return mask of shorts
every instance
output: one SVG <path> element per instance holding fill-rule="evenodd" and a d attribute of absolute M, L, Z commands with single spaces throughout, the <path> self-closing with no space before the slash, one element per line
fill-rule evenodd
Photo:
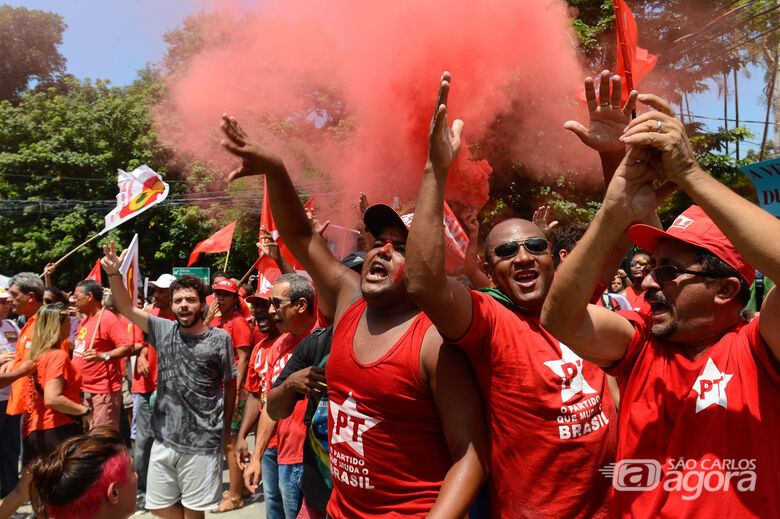
<path fill-rule="evenodd" d="M 185 508 L 196 511 L 205 511 L 218 506 L 221 499 L 222 476 L 221 453 L 209 454 L 195 454 L 180 452 L 155 440 L 152 446 L 147 476 L 146 497 L 146 508 L 150 510 L 163 509 L 174 505 L 180 501 Z"/>
<path fill-rule="evenodd" d="M 41 456 L 45 456 L 53 452 L 58 445 L 70 437 L 76 436 L 82 433 L 81 423 L 74 422 L 50 429 L 33 431 L 22 439 L 23 451 L 22 466 L 27 466 L 34 459 Z"/>
<path fill-rule="evenodd" d="M 89 398 L 85 398 L 93 409 L 93 427 L 101 425 L 108 426 L 119 432 L 120 416 L 120 409 L 122 406 L 122 391 L 116 391 L 114 392 L 100 394 L 96 393 L 89 394 Z"/>

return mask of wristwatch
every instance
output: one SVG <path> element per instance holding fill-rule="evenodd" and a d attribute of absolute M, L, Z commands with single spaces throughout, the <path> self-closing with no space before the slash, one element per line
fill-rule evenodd
<path fill-rule="evenodd" d="M 106 361 L 110 361 L 111 359 L 110 355 L 107 353 L 103 353 L 102 356 L 103 360 Z"/>
<path fill-rule="evenodd" d="M 91 414 L 93 410 L 92 409 L 90 406 L 84 406 L 86 407 L 86 411 L 79 416 L 83 416 L 81 417 L 87 416 Z"/>

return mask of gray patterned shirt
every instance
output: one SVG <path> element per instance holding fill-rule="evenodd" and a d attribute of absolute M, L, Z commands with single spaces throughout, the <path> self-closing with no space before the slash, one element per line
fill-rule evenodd
<path fill-rule="evenodd" d="M 222 452 L 224 402 L 223 382 L 237 378 L 238 374 L 235 362 L 231 338 L 224 330 L 210 327 L 205 334 L 194 336 L 183 334 L 178 322 L 148 315 L 148 342 L 156 348 L 158 357 L 158 380 L 156 400 L 152 414 L 152 424 L 155 440 L 180 452 L 196 454 L 218 454 Z"/>

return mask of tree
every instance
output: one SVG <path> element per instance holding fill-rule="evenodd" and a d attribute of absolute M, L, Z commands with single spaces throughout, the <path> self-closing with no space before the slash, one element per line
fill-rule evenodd
<path fill-rule="evenodd" d="M 65 70 L 65 58 L 57 51 L 57 46 L 62 43 L 62 33 L 67 27 L 61 16 L 53 13 L 36 10 L 29 10 L 23 7 L 14 8 L 3 4 L 0 8 L 0 54 L 4 57 L 0 62 L 0 99 L 15 99 L 25 90 L 31 80 L 46 83 Z"/>

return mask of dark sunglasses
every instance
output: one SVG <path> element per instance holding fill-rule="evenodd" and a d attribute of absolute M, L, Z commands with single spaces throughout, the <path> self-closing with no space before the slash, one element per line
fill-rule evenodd
<path fill-rule="evenodd" d="M 631 266 L 645 266 L 649 264 L 649 261 L 647 260 L 635 260 L 630 263 Z"/>
<path fill-rule="evenodd" d="M 661 282 L 667 282 L 672 281 L 682 274 L 689 274 L 713 278 L 726 278 L 731 276 L 723 274 L 719 274 L 711 272 L 686 270 L 670 265 L 665 265 L 663 266 L 656 266 L 648 269 L 647 273 L 653 275 L 655 279 Z"/>
<path fill-rule="evenodd" d="M 274 297 L 269 299 L 269 306 L 273 306 L 274 308 L 279 309 L 282 304 L 286 302 L 290 302 L 292 300 L 288 298 L 276 298 Z"/>
<path fill-rule="evenodd" d="M 547 251 L 549 247 L 549 242 L 542 238 L 529 238 L 522 241 L 511 241 L 500 244 L 494 248 L 493 252 L 497 257 L 504 258 L 512 257 L 516 255 L 521 245 L 531 254 L 541 254 Z"/>

